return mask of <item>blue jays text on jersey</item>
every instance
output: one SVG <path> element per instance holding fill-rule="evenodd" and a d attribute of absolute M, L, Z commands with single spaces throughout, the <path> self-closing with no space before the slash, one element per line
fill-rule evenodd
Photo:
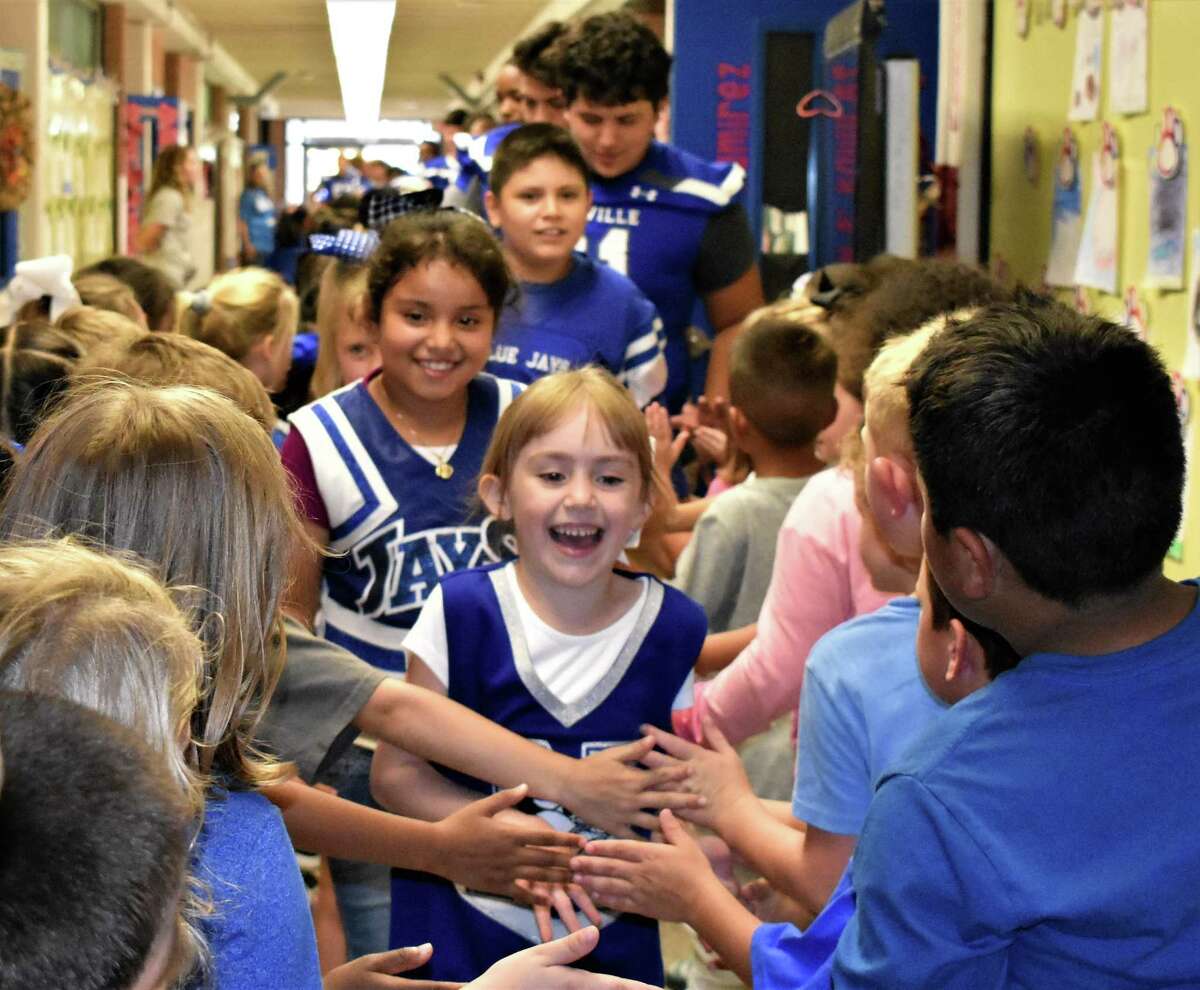
<path fill-rule="evenodd" d="M 629 390 L 641 407 L 655 397 L 666 383 L 665 340 L 655 308 L 627 277 L 581 254 L 575 254 L 571 271 L 564 278 L 549 284 L 523 283 L 521 297 L 502 312 L 487 370 L 498 377 L 529 383 L 552 372 L 597 364 L 610 370 Z"/>
<path fill-rule="evenodd" d="M 688 382 L 688 358 L 685 336 L 698 295 L 693 275 L 710 219 L 737 201 L 745 182 L 745 172 L 739 165 L 708 162 L 674 147 L 653 141 L 643 161 L 624 176 L 592 179 L 593 204 L 586 227 L 587 253 L 629 276 L 656 307 L 664 324 L 668 368 L 667 399 L 679 399 Z M 744 273 L 731 273 L 730 283 Z"/>
<path fill-rule="evenodd" d="M 514 592 L 502 564 L 451 574 L 441 583 L 449 659 L 448 696 L 514 732 L 571 757 L 581 758 L 607 747 L 639 738 L 641 725 L 647 722 L 669 729 L 672 706 L 697 657 L 707 630 L 703 611 L 685 595 L 646 575 L 636 579 L 649 583 L 636 623 L 611 669 L 586 696 L 569 704 L 558 699 L 540 678 L 529 653 Z M 507 899 L 476 893 L 429 875 L 406 871 L 393 871 L 392 945 L 430 940 L 439 947 L 431 962 L 409 975 L 414 979 L 468 980 L 500 958 L 539 941 L 532 911 Z M 662 966 L 657 923 L 640 915 L 605 915 L 604 933 L 596 950 L 581 963 L 584 968 L 662 986 Z M 538 813 L 557 828 L 584 831 L 588 828 L 560 807 L 541 805 Z M 478 781 L 445 771 L 449 777 L 478 790 L 488 789 Z M 556 934 L 565 932 L 556 921 Z"/>
<path fill-rule="evenodd" d="M 370 395 L 365 380 L 344 387 L 292 414 L 291 421 L 307 446 L 323 503 L 330 521 L 330 547 L 341 554 L 324 562 L 321 605 L 325 637 L 379 667 L 402 671 L 406 666 L 401 644 L 429 593 L 446 573 L 512 557 L 514 544 L 503 528 L 491 517 L 473 518 L 471 507 L 475 481 L 498 417 L 521 387 L 480 374 L 468 386 L 467 417 L 462 436 L 448 463 L 455 469 L 450 479 L 437 477 L 432 464 L 403 440 Z"/>

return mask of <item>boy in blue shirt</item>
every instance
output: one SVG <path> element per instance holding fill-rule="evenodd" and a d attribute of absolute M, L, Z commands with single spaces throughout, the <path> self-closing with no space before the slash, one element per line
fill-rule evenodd
<path fill-rule="evenodd" d="M 989 308 L 933 339 L 908 374 L 911 427 L 925 508 L 922 531 L 929 568 L 949 600 L 970 618 L 1004 636 L 1024 658 L 1015 669 L 947 714 L 880 780 L 857 847 L 853 872 L 859 905 L 838 946 L 832 975 L 838 988 L 1071 988 L 1179 987 L 1200 985 L 1200 845 L 1194 836 L 1200 798 L 1185 769 L 1200 763 L 1200 623 L 1195 586 L 1166 579 L 1161 564 L 1180 524 L 1185 461 L 1179 418 L 1169 378 L 1154 350 L 1121 327 L 1050 302 L 1027 299 Z"/>
<path fill-rule="evenodd" d="M 591 199 L 587 184 L 587 168 L 578 148 L 565 130 L 550 124 L 530 124 L 516 130 L 501 143 L 495 158 L 485 204 L 490 221 L 502 231 L 502 247 L 508 264 L 521 283 L 521 298 L 505 307 L 496 330 L 492 356 L 485 370 L 499 377 L 529 383 L 549 373 L 595 363 L 607 368 L 629 389 L 640 407 L 646 405 L 663 389 L 667 373 L 661 324 L 654 307 L 628 278 L 572 249 L 582 236 Z"/>
<path fill-rule="evenodd" d="M 704 391 L 711 396 L 728 396 L 728 360 L 735 327 L 764 300 L 747 216 L 739 200 L 745 177 L 740 165 L 706 161 L 680 149 L 654 141 L 655 124 L 667 96 L 671 57 L 653 33 L 627 13 L 617 12 L 588 17 L 555 44 L 554 59 L 567 106 L 567 123 L 592 172 L 594 204 L 587 225 L 587 254 L 628 275 L 657 307 L 665 327 L 669 373 L 664 401 L 675 412 L 689 395 L 691 362 L 686 335 L 697 301 L 702 301 L 716 336 Z"/>

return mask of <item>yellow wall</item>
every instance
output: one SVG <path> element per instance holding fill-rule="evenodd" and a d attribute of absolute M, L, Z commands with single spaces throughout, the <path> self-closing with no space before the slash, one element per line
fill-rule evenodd
<path fill-rule="evenodd" d="M 993 0 L 994 18 L 991 221 L 990 247 L 993 265 L 1000 254 L 1014 278 L 1032 286 L 1040 285 L 1049 247 L 1051 223 L 1052 173 L 1066 120 L 1074 57 L 1077 15 L 1073 9 L 1062 30 L 1051 21 L 1048 0 L 1029 0 L 1032 13 L 1027 37 L 1017 36 L 1015 0 Z M 1125 286 L 1136 285 L 1149 310 L 1150 338 L 1173 371 L 1182 367 L 1187 330 L 1188 291 L 1160 293 L 1142 287 L 1148 241 L 1149 185 L 1146 156 L 1158 133 L 1164 106 L 1172 105 L 1181 113 L 1190 150 L 1187 277 L 1191 279 L 1190 232 L 1200 225 L 1200 161 L 1193 150 L 1200 147 L 1200 87 L 1196 83 L 1200 29 L 1200 0 L 1151 0 L 1149 15 L 1149 111 L 1138 116 L 1106 116 L 1108 93 L 1102 82 L 1100 121 L 1071 123 L 1079 143 L 1083 212 L 1085 216 L 1091 187 L 1090 157 L 1100 144 L 1102 119 L 1113 125 L 1119 136 L 1121 156 L 1119 296 L 1086 289 L 1093 311 L 1121 320 Z M 1182 563 L 1168 561 L 1167 572 L 1175 578 L 1200 574 L 1200 451 L 1193 446 L 1191 457 L 1198 476 L 1190 486 Z M 1022 166 L 1025 128 L 1032 127 L 1040 139 L 1040 173 L 1036 186 L 1030 186 Z M 1104 81 L 1108 79 L 1108 34 L 1112 21 L 1105 2 Z M 1195 382 L 1190 387 L 1193 430 L 1200 415 Z M 1059 291 L 1064 301 L 1072 298 L 1069 291 Z"/>

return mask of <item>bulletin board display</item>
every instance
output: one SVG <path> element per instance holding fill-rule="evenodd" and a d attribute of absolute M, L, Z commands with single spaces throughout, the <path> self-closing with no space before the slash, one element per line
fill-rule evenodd
<path fill-rule="evenodd" d="M 1196 38 L 1200 36 L 1200 3 L 1189 0 L 1139 0 L 1146 12 L 1146 110 L 1121 113 L 1120 100 L 1129 101 L 1129 54 L 1113 59 L 1118 46 L 1128 54 L 1131 38 L 1113 25 L 1125 25 L 1123 6 L 1134 0 L 1087 0 L 994 0 L 992 142 L 989 261 L 993 272 L 1007 281 L 1051 289 L 1064 301 L 1134 327 L 1159 350 L 1173 375 L 1190 456 L 1184 523 L 1165 567 L 1176 579 L 1200 574 L 1200 449 L 1197 445 L 1197 380 L 1200 375 L 1200 339 L 1195 323 L 1195 281 L 1200 274 L 1200 258 L 1193 256 L 1193 232 L 1200 230 L 1200 185 L 1181 148 L 1200 138 L 1200 89 L 1195 84 Z M 1076 68 L 1077 41 L 1099 32 L 1094 23 L 1080 32 L 1079 18 L 1100 17 L 1103 28 L 1098 73 Z M 1183 233 L 1181 278 L 1173 278 L 1170 247 L 1160 223 L 1175 207 Z M 1169 107 L 1182 124 L 1182 142 L 1163 142 Z M 1159 164 L 1175 168 L 1174 186 L 1164 187 Z M 1075 168 L 1079 188 L 1072 190 L 1062 181 Z M 1095 101 L 1096 119 L 1068 119 L 1088 115 L 1087 101 Z M 1072 235 L 1084 242 L 1079 252 L 1069 250 Z M 1160 219 L 1159 231 L 1152 237 L 1152 216 Z M 1151 148 L 1168 152 L 1152 157 Z"/>

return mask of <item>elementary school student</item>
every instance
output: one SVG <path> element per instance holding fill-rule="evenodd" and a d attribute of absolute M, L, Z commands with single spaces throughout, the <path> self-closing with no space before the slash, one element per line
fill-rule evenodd
<path fill-rule="evenodd" d="M 506 137 L 496 153 L 485 203 L 489 220 L 500 232 L 505 259 L 520 284 L 520 297 L 505 308 L 496 330 L 495 343 L 486 370 L 500 377 L 528 383 L 548 373 L 596 363 L 614 373 L 642 407 L 663 390 L 667 375 L 662 324 L 654 307 L 627 276 L 574 250 L 584 233 L 591 204 L 587 163 L 569 134 L 558 126 L 543 123 L 523 126 Z"/>
<path fill-rule="evenodd" d="M 711 502 L 697 523 L 691 538 L 677 562 L 673 584 L 705 608 L 710 634 L 750 625 L 757 619 L 771 577 L 779 526 L 809 478 L 825 467 L 814 452 L 814 438 L 834 420 L 837 407 L 834 395 L 837 359 L 827 342 L 811 328 L 765 314 L 751 321 L 735 342 L 730 363 L 731 406 L 729 412 L 732 442 L 748 456 L 754 471 L 748 479 Z"/>
<path fill-rule="evenodd" d="M 410 681 L 447 695 L 513 731 L 571 756 L 582 756 L 641 736 L 643 723 L 668 728 L 674 710 L 690 705 L 692 668 L 704 638 L 705 622 L 699 606 L 654 578 L 613 569 L 631 534 L 645 522 L 654 493 L 654 469 L 645 420 L 627 392 L 603 369 L 587 368 L 540 378 L 505 410 L 485 459 L 479 485 L 479 494 L 495 517 L 512 523 L 519 553 L 515 561 L 446 575 L 431 595 L 407 640 Z M 415 975 L 433 979 L 463 980 L 503 955 L 550 936 L 549 918 L 509 900 L 486 896 L 423 874 L 397 874 L 392 897 L 394 942 L 429 939 L 440 947 L 431 967 Z M 604 932 L 588 968 L 661 986 L 662 962 L 657 923 L 632 914 L 600 915 L 577 887 L 555 891 L 559 914 L 574 917 L 571 898 Z M 439 818 L 468 802 L 481 783 L 460 777 L 450 780 L 395 748 L 380 746 L 372 774 L 373 791 L 388 808 Z M 535 807 L 544 825 L 584 835 L 603 834 L 559 807 L 545 801 Z M 637 824 L 653 827 L 655 818 L 645 814 Z"/>
<path fill-rule="evenodd" d="M 854 876 L 859 906 L 838 945 L 832 974 L 838 988 L 999 987 L 1195 986 L 1200 983 L 1200 916 L 1194 895 L 1200 880 L 1200 846 L 1193 840 L 1200 799 L 1179 773 L 1199 761 L 1200 624 L 1195 583 L 1167 579 L 1162 563 L 1181 520 L 1185 457 L 1179 414 L 1169 377 L 1156 351 L 1125 328 L 1048 301 L 1024 298 L 989 308 L 933 338 L 908 372 L 910 422 L 924 506 L 922 540 L 933 578 L 964 615 L 1002 635 L 1024 659 L 1013 670 L 945 715 L 879 782 L 856 850 Z"/>

